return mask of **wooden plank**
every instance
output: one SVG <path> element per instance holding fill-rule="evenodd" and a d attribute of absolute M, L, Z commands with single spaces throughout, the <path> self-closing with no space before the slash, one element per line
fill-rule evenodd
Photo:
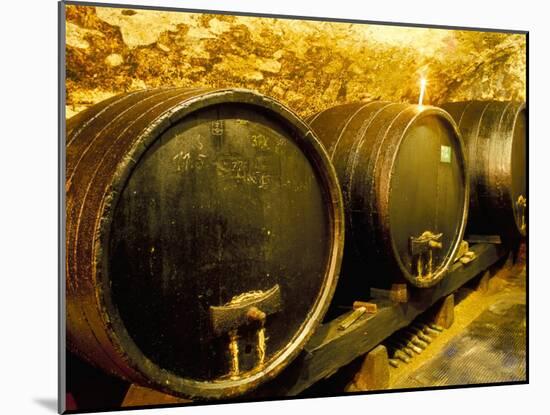
<path fill-rule="evenodd" d="M 357 391 L 368 390 L 380 390 L 385 389 L 389 386 L 390 376 L 388 360 L 388 355 L 386 347 L 382 345 L 378 345 L 366 355 L 359 371 L 357 372 L 350 389 Z"/>
<path fill-rule="evenodd" d="M 443 298 L 438 310 L 436 312 L 433 320 L 435 324 L 445 329 L 449 329 L 452 325 L 454 321 L 454 308 L 455 304 L 454 299 L 454 294 L 451 294 Z"/>
<path fill-rule="evenodd" d="M 188 403 L 192 402 L 191 400 L 180 398 L 160 392 L 156 390 L 135 384 L 132 384 L 129 389 L 121 405 L 122 408 L 136 406 L 160 405 Z"/>
<path fill-rule="evenodd" d="M 459 262 L 452 265 L 447 276 L 436 286 L 426 289 L 410 289 L 409 301 L 405 303 L 395 303 L 386 298 L 378 298 L 369 300 L 377 305 L 378 310 L 377 314 L 366 314 L 360 317 L 345 330 L 338 329 L 339 323 L 353 312 L 348 312 L 326 324 L 320 326 L 297 359 L 276 378 L 263 386 L 252 395 L 256 397 L 294 396 L 303 391 L 318 381 L 331 375 L 341 367 L 370 351 L 393 333 L 409 324 L 418 316 L 442 298 L 454 292 L 468 281 L 485 270 L 496 262 L 506 253 L 501 245 L 487 244 L 476 244 L 471 247 L 477 258 L 466 265 Z"/>
<path fill-rule="evenodd" d="M 466 235 L 465 239 L 470 243 L 474 244 L 475 243 L 482 243 L 501 244 L 502 242 L 501 237 L 498 235 L 483 235 L 469 234 L 471 235 Z"/>

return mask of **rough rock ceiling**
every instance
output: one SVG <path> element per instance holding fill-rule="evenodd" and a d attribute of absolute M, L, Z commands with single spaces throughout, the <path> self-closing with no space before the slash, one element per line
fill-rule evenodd
<path fill-rule="evenodd" d="M 418 101 L 420 77 L 426 77 L 428 85 L 424 103 L 436 104 L 441 102 L 473 99 L 524 100 L 526 92 L 526 35 L 358 24 L 265 18 L 68 5 L 66 29 L 67 87 L 67 113 L 69 117 L 95 103 L 120 92 L 147 87 L 178 86 L 242 87 L 256 90 L 280 100 L 301 115 L 305 116 L 336 104 L 361 100 Z"/>

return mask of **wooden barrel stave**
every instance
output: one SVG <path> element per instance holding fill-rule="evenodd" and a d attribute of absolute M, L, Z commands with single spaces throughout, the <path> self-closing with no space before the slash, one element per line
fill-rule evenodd
<path fill-rule="evenodd" d="M 93 234 L 102 216 L 95 216 L 104 201 L 104 192 L 111 178 L 110 174 L 120 159 L 128 152 L 133 140 L 138 139 L 139 135 L 150 123 L 150 118 L 157 117 L 185 97 L 190 95 L 190 91 L 181 91 L 174 97 L 174 93 L 172 89 L 148 94 L 147 99 L 141 94 L 132 95 L 130 101 L 124 99 L 121 109 L 129 107 L 133 110 L 124 112 L 123 116 L 105 125 L 105 119 L 95 116 L 84 132 L 92 134 L 94 138 L 87 151 L 82 153 L 88 158 L 78 171 L 78 177 L 68 176 L 67 203 L 67 257 L 72 256 L 68 262 L 72 267 L 68 272 L 67 287 L 71 296 L 78 297 L 79 314 L 93 329 L 94 338 L 98 340 L 87 339 L 85 344 L 79 346 L 79 352 L 91 360 L 89 354 L 83 351 L 95 346 L 93 361 L 97 361 L 101 356 L 105 356 L 104 367 L 116 368 L 125 378 L 136 378 L 145 381 L 138 373 L 127 367 L 126 362 L 120 360 L 121 350 L 112 349 L 111 334 L 104 329 L 104 322 L 109 316 L 97 314 L 96 290 L 99 283 L 98 279 L 85 277 L 94 275 L 92 269 L 96 264 L 89 260 L 94 249 L 94 239 L 85 236 Z M 81 142 L 87 142 L 87 135 L 80 134 Z M 77 344 L 78 340 L 69 335 L 71 343 Z M 78 146 L 79 142 L 76 138 L 72 146 Z M 70 276 L 78 276 L 78 284 Z M 98 132 L 102 133 L 99 140 L 95 137 Z M 78 235 L 83 235 L 79 244 Z M 71 159 L 72 154 L 68 154 L 66 158 Z M 109 118 L 110 113 L 105 113 L 105 117 Z M 150 107 L 154 108 L 145 112 Z"/>
<path fill-rule="evenodd" d="M 406 280 L 419 287 L 434 285 L 443 277 L 463 234 L 467 212 L 468 184 L 465 180 L 466 176 L 462 143 L 455 124 L 448 114 L 436 108 L 384 102 L 349 104 L 329 109 L 308 118 L 310 124 L 326 147 L 338 173 L 345 201 L 347 226 L 346 257 L 343 273 L 347 275 L 348 285 L 351 292 L 359 283 L 359 279 L 369 279 L 369 285 L 387 287 L 393 283 Z M 400 259 L 406 249 L 404 237 L 400 236 L 400 251 L 396 253 L 395 228 L 408 225 L 391 226 L 399 217 L 407 219 L 407 213 L 399 214 L 392 213 L 392 187 L 396 181 L 392 170 L 401 163 L 398 153 L 410 131 L 414 131 L 416 122 L 428 131 L 434 130 L 433 135 L 449 136 L 449 146 L 453 146 L 452 154 L 457 165 L 456 180 L 443 174 L 443 183 L 434 182 L 434 193 L 443 195 L 441 210 L 453 212 L 447 220 L 449 232 L 443 237 L 448 248 L 445 255 L 439 260 L 441 265 L 431 278 L 414 278 L 410 265 Z M 422 126 L 429 117 L 439 120 L 440 124 Z M 419 222 L 428 221 L 431 216 L 429 212 L 421 215 Z M 455 192 L 445 191 L 445 185 L 453 187 Z M 438 146 L 432 152 L 440 150 Z M 341 280 L 341 286 L 347 283 Z"/>
<path fill-rule="evenodd" d="M 215 398 L 235 396 L 246 392 L 277 373 L 297 354 L 326 310 L 336 282 L 342 250 L 343 226 L 341 196 L 335 174 L 321 146 L 305 125 L 281 105 L 257 94 L 236 90 L 216 91 L 172 89 L 160 91 L 151 91 L 110 99 L 108 103 L 91 109 L 71 123 L 68 153 L 70 172 L 67 182 L 67 297 L 69 342 L 77 353 L 105 370 L 127 379 L 181 396 Z M 129 184 L 143 165 L 151 159 L 148 152 L 159 136 L 187 118 L 191 119 L 206 107 L 233 103 L 261 111 L 265 125 L 281 123 L 281 130 L 290 144 L 297 164 L 304 156 L 310 161 L 306 170 L 298 164 L 292 169 L 285 167 L 285 177 L 290 178 L 288 171 L 297 171 L 305 181 L 295 181 L 294 186 L 319 186 L 322 204 L 316 206 L 326 220 L 327 240 L 318 243 L 326 253 L 320 265 L 323 270 L 317 280 L 309 282 L 307 272 L 302 279 L 295 279 L 313 295 L 311 308 L 302 323 L 293 323 L 298 329 L 286 348 L 272 352 L 262 370 L 246 370 L 235 379 L 222 378 L 193 380 L 159 368 L 143 354 L 137 359 L 140 352 L 124 333 L 124 323 L 114 310 L 116 306 L 110 296 L 109 263 L 117 260 L 105 252 L 110 241 L 112 218 L 121 219 L 118 208 Z M 241 365 L 246 366 L 257 359 L 243 355 Z M 281 280 L 282 293 L 289 289 L 288 280 Z M 232 252 L 250 255 L 246 247 Z M 303 214 L 299 210 L 290 214 L 296 220 Z M 305 222 L 304 232 L 317 226 Z M 266 329 L 276 324 L 268 317 Z M 314 173 L 317 184 L 310 185 L 312 178 L 310 171 Z M 250 145 L 244 140 L 239 144 L 243 149 Z M 306 251 L 305 256 L 311 262 L 312 254 Z M 232 113 L 229 109 L 225 115 L 231 119 Z M 322 287 L 318 286 L 316 281 L 323 281 Z"/>

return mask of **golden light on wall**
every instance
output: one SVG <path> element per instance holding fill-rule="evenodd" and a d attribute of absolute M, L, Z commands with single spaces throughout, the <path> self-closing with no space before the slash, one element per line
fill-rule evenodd
<path fill-rule="evenodd" d="M 176 12 L 100 7 L 81 7 L 67 6 L 67 117 L 71 116 L 83 109 L 112 95 L 129 90 L 170 85 L 180 86 L 242 87 L 256 90 L 282 101 L 303 116 L 338 104 L 360 100 L 384 100 L 417 103 L 419 76 L 429 78 L 429 93 L 423 97 L 431 104 L 448 101 L 474 99 L 525 100 L 525 36 L 512 34 L 421 28 L 411 28 L 380 25 Z"/>
<path fill-rule="evenodd" d="M 423 105 L 424 96 L 426 88 L 427 82 L 426 78 L 421 78 L 420 81 L 420 89 L 419 100 L 418 105 L 421 106 Z"/>

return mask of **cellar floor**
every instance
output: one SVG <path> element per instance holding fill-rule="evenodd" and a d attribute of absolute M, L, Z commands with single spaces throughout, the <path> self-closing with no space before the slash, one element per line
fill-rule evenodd
<path fill-rule="evenodd" d="M 390 387 L 395 389 L 520 381 L 526 380 L 526 279 L 525 264 L 523 262 L 502 269 L 490 280 L 486 292 L 478 291 L 462 293 L 465 297 L 455 308 L 455 322 L 449 329 L 444 331 L 418 356 L 412 359 L 409 364 L 402 364 L 397 368 L 390 368 Z"/>
<path fill-rule="evenodd" d="M 433 341 L 419 354 L 415 354 L 407 364 L 398 360 L 398 368 L 390 367 L 388 389 L 403 389 L 458 385 L 495 383 L 526 380 L 526 273 L 524 248 L 519 259 L 514 265 L 510 259 L 492 276 L 484 287 L 478 286 L 479 278 L 475 279 L 471 283 L 455 292 L 454 322 L 451 327 L 432 337 Z M 354 380 L 360 372 L 363 358 L 359 358 L 330 377 L 318 383 L 303 394 L 307 396 L 324 396 L 349 392 L 359 392 L 365 390 L 358 387 Z M 392 349 L 388 349 L 389 357 L 394 357 Z"/>

